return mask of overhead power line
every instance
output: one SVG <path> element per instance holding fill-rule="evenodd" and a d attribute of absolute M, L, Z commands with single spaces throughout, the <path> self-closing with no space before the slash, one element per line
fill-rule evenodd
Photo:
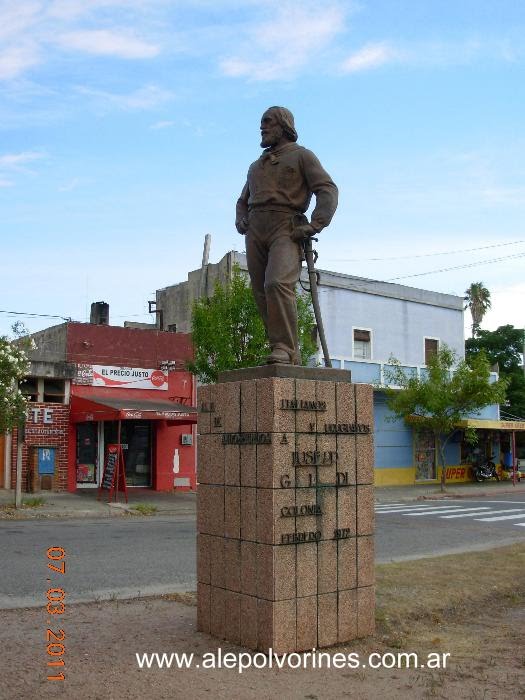
<path fill-rule="evenodd" d="M 457 266 L 424 272 L 407 275 L 399 276 L 386 280 L 387 282 L 391 282 L 402 279 L 417 277 L 445 272 L 477 266 L 487 264 L 491 264 L 505 260 L 521 258 L 525 256 L 525 252 L 520 253 L 493 259 L 479 261 Z"/>
<path fill-rule="evenodd" d="M 343 262 L 374 262 L 421 258 L 445 255 L 450 255 L 468 252 L 472 252 L 501 247 L 525 243 L 525 239 L 516 241 L 466 249 L 429 253 L 398 256 L 394 256 L 375 258 L 351 258 L 347 259 L 343 258 L 337 258 L 338 261 Z"/>
<path fill-rule="evenodd" d="M 21 312 L 4 310 L 0 310 L 0 313 L 4 313 L 9 315 L 30 317 L 34 317 L 53 318 L 59 319 L 67 321 L 72 321 L 72 317 L 66 317 L 58 315 L 42 314 L 26 312 Z"/>
<path fill-rule="evenodd" d="M 138 313 L 133 314 L 117 315 L 112 315 L 112 318 L 124 318 L 126 319 L 135 317 L 138 318 L 150 316 L 149 312 Z"/>

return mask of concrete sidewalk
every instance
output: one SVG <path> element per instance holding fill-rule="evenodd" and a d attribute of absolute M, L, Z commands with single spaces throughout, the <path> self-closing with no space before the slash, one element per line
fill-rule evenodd
<path fill-rule="evenodd" d="M 128 488 L 128 504 L 120 493 L 118 503 L 107 504 L 108 492 L 103 493 L 101 500 L 97 500 L 97 489 L 89 489 L 79 490 L 75 493 L 56 493 L 47 491 L 31 494 L 23 494 L 23 502 L 40 497 L 44 501 L 42 505 L 15 510 L 12 506 L 14 502 L 14 491 L 0 489 L 0 519 L 69 518 L 145 517 L 135 506 L 152 506 L 151 516 L 164 516 L 168 515 L 195 516 L 196 508 L 196 492 L 183 492 L 163 493 L 141 488 Z M 375 492 L 376 503 L 408 502 L 427 499 L 498 497 L 505 494 L 522 494 L 525 501 L 525 482 L 517 483 L 515 487 L 510 481 L 488 481 L 483 483 L 464 483 L 449 485 L 445 494 L 441 493 L 440 486 L 435 484 L 427 485 L 376 487 Z"/>
<path fill-rule="evenodd" d="M 22 497 L 23 502 L 30 502 L 34 499 L 43 499 L 44 504 L 34 507 L 27 507 L 17 510 L 11 507 L 14 502 L 14 491 L 10 490 L 0 489 L 0 519 L 66 518 L 97 518 L 131 516 L 145 517 L 140 511 L 134 510 L 136 506 L 152 506 L 151 515 L 194 515 L 196 510 L 196 492 L 181 492 L 165 493 L 139 488 L 128 488 L 128 504 L 122 494 L 118 493 L 118 502 L 108 503 L 108 492 L 104 490 L 100 500 L 97 500 L 97 489 L 81 489 L 74 493 L 58 493 L 47 491 L 29 494 L 23 492 Z"/>

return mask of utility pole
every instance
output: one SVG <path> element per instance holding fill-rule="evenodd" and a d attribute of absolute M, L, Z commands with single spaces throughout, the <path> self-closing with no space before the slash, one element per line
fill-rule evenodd
<path fill-rule="evenodd" d="M 15 508 L 20 508 L 22 505 L 22 468 L 23 446 L 25 442 L 25 417 L 19 422 L 17 433 L 17 455 L 16 468 L 15 491 Z"/>

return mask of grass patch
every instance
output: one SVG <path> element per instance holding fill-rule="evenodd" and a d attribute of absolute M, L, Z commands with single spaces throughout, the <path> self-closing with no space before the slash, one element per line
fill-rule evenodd
<path fill-rule="evenodd" d="M 186 592 L 180 592 L 165 594 L 161 596 L 163 600 L 173 601 L 182 603 L 186 605 L 194 607 L 197 606 L 197 595 L 195 591 L 190 591 Z"/>
<path fill-rule="evenodd" d="M 148 515 L 152 515 L 156 513 L 158 509 L 157 507 L 151 504 L 138 504 L 133 506 L 131 510 L 139 513 L 146 516 Z"/>
<path fill-rule="evenodd" d="M 525 603 L 525 544 L 519 544 L 478 552 L 378 565 L 376 569 L 377 595 L 377 630 L 384 643 L 395 648 L 403 648 L 416 639 L 427 643 L 429 647 L 440 645 L 440 629 L 449 622 L 460 623 L 476 618 L 481 613 L 496 612 Z"/>
<path fill-rule="evenodd" d="M 14 502 L 4 504 L 0 505 L 0 515 L 9 516 L 15 517 L 17 513 L 20 513 L 20 510 L 27 509 L 35 509 L 43 506 L 46 502 L 43 497 L 31 497 L 33 498 L 22 499 L 21 509 L 16 509 Z"/>
<path fill-rule="evenodd" d="M 22 506 L 28 508 L 36 508 L 41 506 L 45 504 L 45 499 L 41 497 L 35 497 L 31 498 L 25 499 L 22 502 Z"/>

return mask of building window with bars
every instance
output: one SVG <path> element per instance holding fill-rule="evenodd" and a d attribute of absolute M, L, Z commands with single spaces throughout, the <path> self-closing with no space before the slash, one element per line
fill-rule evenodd
<path fill-rule="evenodd" d="M 371 351 L 371 331 L 368 329 L 361 329 L 353 328 L 353 359 L 371 359 L 372 354 Z"/>

